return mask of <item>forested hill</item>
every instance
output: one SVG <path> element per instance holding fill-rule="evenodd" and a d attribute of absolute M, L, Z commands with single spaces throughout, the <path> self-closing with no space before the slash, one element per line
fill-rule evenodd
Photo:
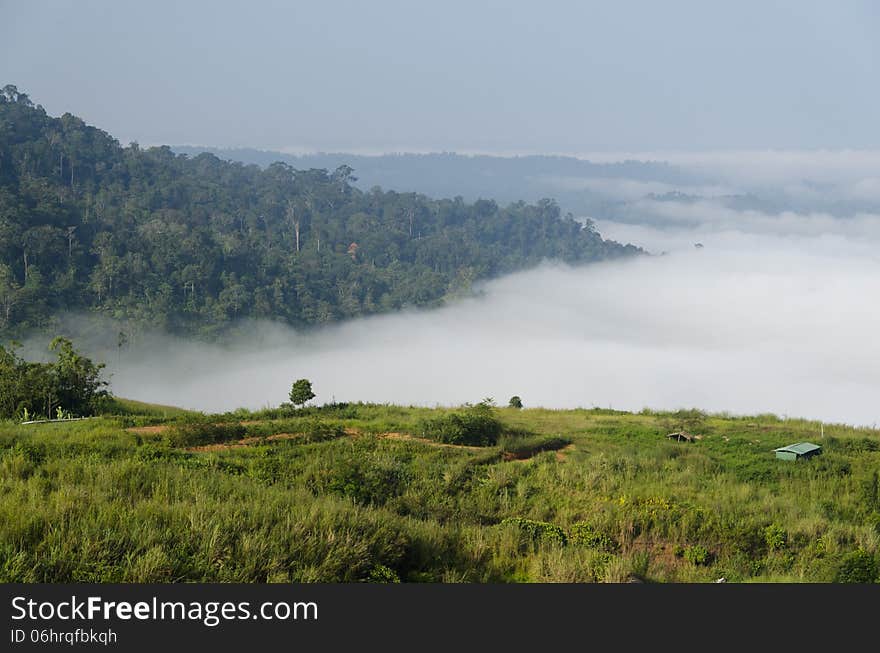
<path fill-rule="evenodd" d="M 665 162 L 632 160 L 598 163 L 569 156 L 547 155 L 500 156 L 496 155 L 468 155 L 446 152 L 424 153 L 391 153 L 370 155 L 346 153 L 293 154 L 244 148 L 215 148 L 188 146 L 172 146 L 173 151 L 194 157 L 206 151 L 223 159 L 257 164 L 263 167 L 280 160 L 297 168 L 334 168 L 345 163 L 357 169 L 357 187 L 367 190 L 374 186 L 423 193 L 431 197 L 452 197 L 460 195 L 468 202 L 489 196 L 499 202 L 536 201 L 544 197 L 553 197 L 563 209 L 582 215 L 613 219 L 623 203 L 620 197 L 610 197 L 607 190 L 623 180 L 644 182 L 645 194 L 652 188 L 689 188 L 721 184 L 718 180 Z"/>
<path fill-rule="evenodd" d="M 594 229 L 562 214 L 553 200 L 501 207 L 489 199 L 466 204 L 461 198 L 433 200 L 419 194 L 355 188 L 352 168 L 298 170 L 279 162 L 266 168 L 223 161 L 208 153 L 191 158 L 164 147 L 141 149 L 135 144 L 123 147 L 108 134 L 69 114 L 54 118 L 11 85 L 0 91 L 0 330 L 8 335 L 48 325 L 60 311 L 95 311 L 139 325 L 211 337 L 242 317 L 279 319 L 294 325 L 310 325 L 412 306 L 431 306 L 466 290 L 473 281 L 533 266 L 545 258 L 578 263 L 634 254 L 639 249 L 603 240 Z"/>

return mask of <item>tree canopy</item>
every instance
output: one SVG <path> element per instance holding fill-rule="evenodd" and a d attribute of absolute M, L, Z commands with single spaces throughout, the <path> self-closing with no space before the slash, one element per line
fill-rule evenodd
<path fill-rule="evenodd" d="M 313 392 L 311 382 L 307 379 L 299 379 L 293 383 L 289 396 L 291 402 L 295 405 L 303 405 L 312 399 L 316 396 Z"/>
<path fill-rule="evenodd" d="M 431 306 L 467 291 L 474 281 L 529 267 L 549 258 L 576 264 L 635 253 L 639 249 L 603 240 L 591 225 L 562 214 L 554 200 L 500 206 L 492 200 L 432 199 L 419 194 L 354 188 L 352 167 L 299 170 L 279 161 L 265 168 L 224 161 L 210 154 L 176 155 L 167 147 L 121 146 L 117 140 L 69 113 L 53 118 L 12 85 L 0 91 L 0 334 L 14 334 L 33 327 L 51 327 L 53 318 L 63 311 L 94 311 L 132 324 L 209 337 L 219 334 L 240 318 L 270 318 L 301 327 L 412 306 Z"/>
<path fill-rule="evenodd" d="M 77 352 L 70 340 L 58 336 L 50 344 L 49 349 L 56 353 L 56 361 L 51 363 L 29 362 L 19 356 L 15 347 L 6 348 L 0 345 L 0 418 L 26 418 L 32 416 L 55 418 L 61 413 L 82 416 L 94 414 L 99 407 L 100 401 L 108 395 L 102 375 L 104 364 L 96 363 Z"/>

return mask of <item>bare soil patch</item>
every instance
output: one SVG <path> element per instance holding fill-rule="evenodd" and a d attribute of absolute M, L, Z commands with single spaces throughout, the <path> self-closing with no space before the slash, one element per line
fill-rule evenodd
<path fill-rule="evenodd" d="M 169 428 L 168 425 L 152 425 L 154 426 L 133 427 L 125 429 L 128 432 L 141 435 L 149 435 L 160 434 Z"/>

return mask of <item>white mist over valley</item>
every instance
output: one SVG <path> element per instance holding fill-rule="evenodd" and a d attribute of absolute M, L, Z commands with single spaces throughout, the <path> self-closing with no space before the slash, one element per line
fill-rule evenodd
<path fill-rule="evenodd" d="M 878 188 L 876 157 L 867 153 L 798 153 L 746 156 L 706 155 L 685 168 L 710 180 L 701 186 L 654 185 L 637 192 L 643 182 L 627 178 L 581 180 L 584 187 L 599 188 L 615 203 L 614 215 L 595 220 L 604 237 L 641 246 L 652 255 L 574 268 L 551 263 L 479 285 L 473 297 L 450 302 L 443 308 L 359 319 L 305 333 L 274 323 L 250 323 L 231 344 L 202 344 L 158 334 L 144 334 L 127 350 L 105 354 L 116 394 L 209 411 L 275 406 L 284 400 L 294 378 L 311 378 L 320 402 L 353 401 L 426 405 L 455 405 L 491 396 L 501 405 L 517 393 L 528 407 L 609 407 L 629 410 L 691 407 L 742 414 L 769 413 L 869 425 L 880 421 L 876 398 L 880 389 L 880 308 L 880 199 L 870 190 Z"/>

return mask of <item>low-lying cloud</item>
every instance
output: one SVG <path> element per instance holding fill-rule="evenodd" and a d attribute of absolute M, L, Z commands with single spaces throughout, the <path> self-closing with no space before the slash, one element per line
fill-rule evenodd
<path fill-rule="evenodd" d="M 481 285 L 478 295 L 433 311 L 413 311 L 358 320 L 306 333 L 271 323 L 248 324 L 241 337 L 223 346 L 195 343 L 158 334 L 145 335 L 120 353 L 111 344 L 105 352 L 117 395 L 211 411 L 274 406 L 286 400 L 293 379 L 311 378 L 319 401 L 363 401 L 427 405 L 456 405 L 492 396 L 501 404 L 516 393 L 528 407 L 699 408 L 745 414 L 764 412 L 867 425 L 880 421 L 880 307 L 880 203 L 849 213 L 829 213 L 827 184 L 874 196 L 876 153 L 760 155 L 750 169 L 745 154 L 718 155 L 699 169 L 719 174 L 719 188 L 749 182 L 802 184 L 801 203 L 778 210 L 739 209 L 719 197 L 677 199 L 638 196 L 643 190 L 683 190 L 646 186 L 637 180 L 601 182 L 627 204 L 618 221 L 598 220 L 599 231 L 609 238 L 644 246 L 656 255 L 573 268 L 551 263 Z M 816 204 L 803 203 L 810 192 L 817 196 Z"/>
<path fill-rule="evenodd" d="M 880 262 L 867 256 L 848 257 L 837 251 L 803 250 L 795 243 L 777 242 L 778 247 L 749 251 L 749 241 L 728 237 L 722 246 L 678 251 L 672 255 L 574 268 L 550 265 L 485 284 L 482 295 L 439 310 L 362 319 L 304 336 L 279 325 L 261 324 L 231 347 L 153 338 L 122 354 L 121 365 L 114 365 L 113 387 L 119 395 L 213 411 L 282 403 L 294 378 L 311 378 L 321 402 L 358 400 L 422 405 L 457 404 L 490 396 L 503 403 L 515 393 L 529 406 L 563 407 L 668 408 L 697 406 L 707 410 L 746 413 L 767 412 L 871 425 L 880 418 L 876 397 L 880 386 L 880 317 L 874 300 L 880 293 Z"/>

